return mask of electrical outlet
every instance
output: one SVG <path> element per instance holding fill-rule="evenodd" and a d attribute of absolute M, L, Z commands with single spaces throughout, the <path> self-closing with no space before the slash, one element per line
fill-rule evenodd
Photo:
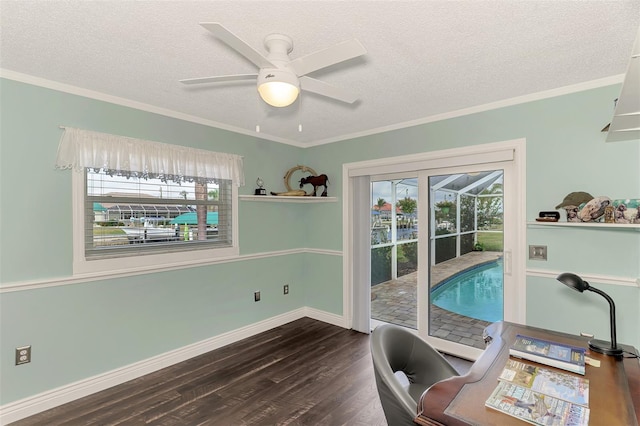
<path fill-rule="evenodd" d="M 289 293 L 289 285 L 287 284 L 285 284 L 283 288 L 283 291 L 284 295 L 290 294 Z"/>
<path fill-rule="evenodd" d="M 30 346 L 25 346 L 17 348 L 16 347 L 15 354 L 15 365 L 19 365 L 31 362 L 31 346 L 29 345 Z"/>
<path fill-rule="evenodd" d="M 260 301 L 261 297 L 260 295 L 260 291 L 255 291 L 254 294 L 254 301 L 256 302 Z"/>

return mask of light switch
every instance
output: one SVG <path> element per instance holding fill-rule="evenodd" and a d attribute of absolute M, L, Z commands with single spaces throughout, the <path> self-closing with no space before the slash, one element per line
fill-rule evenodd
<path fill-rule="evenodd" d="M 546 261 L 547 259 L 547 246 L 543 245 L 529 245 L 529 259 L 532 260 L 537 260 Z"/>

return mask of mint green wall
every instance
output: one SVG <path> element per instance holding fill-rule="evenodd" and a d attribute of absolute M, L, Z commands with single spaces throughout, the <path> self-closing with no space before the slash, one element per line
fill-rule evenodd
<path fill-rule="evenodd" d="M 299 253 L 173 271 L 0 294 L 0 405 L 121 367 L 305 306 L 307 281 L 303 273 L 309 254 Z M 55 170 L 54 163 L 62 125 L 235 154 L 244 156 L 247 185 L 239 189 L 241 194 L 252 194 L 257 176 L 263 177 L 269 190 L 284 191 L 282 177 L 285 171 L 299 163 L 302 149 L 294 147 L 4 79 L 0 79 L 0 285 L 72 277 L 71 171 Z M 303 248 L 306 244 L 307 227 L 302 219 L 309 205 L 239 201 L 240 255 Z M 14 348 L 28 344 L 33 346 L 33 362 L 14 367 Z M 262 302 L 253 302 L 253 290 L 261 290 Z M 281 295 L 284 283 L 291 284 L 290 296 Z"/>
<path fill-rule="evenodd" d="M 62 125 L 244 155 L 247 185 L 240 189 L 241 194 L 251 194 L 257 176 L 264 178 L 268 190 L 283 191 L 282 175 L 291 167 L 302 163 L 330 176 L 329 195 L 338 197 L 338 202 L 306 205 L 239 201 L 240 249 L 242 255 L 300 248 L 342 251 L 342 167 L 343 163 L 521 138 L 527 138 L 527 216 L 532 220 L 539 210 L 552 209 L 569 191 L 581 190 L 614 198 L 640 197 L 640 145 L 637 141 L 606 144 L 599 130 L 609 121 L 619 86 L 607 87 L 306 149 L 302 149 L 0 78 L 0 284 L 71 277 L 71 172 L 54 170 L 53 165 Z M 336 314 L 342 313 L 342 257 L 309 252 L 114 279 L 0 294 L 0 405 L 117 368 L 304 306 Z M 528 243 L 549 245 L 549 262 L 528 262 L 530 268 L 633 277 L 640 277 L 640 232 L 527 229 Z M 553 280 L 529 276 L 527 280 L 527 323 L 570 332 L 585 331 L 607 336 L 606 301 L 568 291 Z M 640 299 L 638 287 L 597 285 L 616 299 L 619 315 L 619 341 L 639 346 Z M 33 363 L 17 367 L 13 366 L 13 348 L 27 344 L 33 345 Z M 253 290 L 261 290 L 263 301 L 257 304 L 252 301 Z M 284 282 L 292 285 L 289 297 L 280 295 Z M 28 178 L 23 177 L 28 163 Z"/>
<path fill-rule="evenodd" d="M 609 323 L 609 305 L 604 298 L 592 292 L 579 293 L 555 281 L 537 277 L 528 277 L 527 304 L 537 311 L 529 314 L 527 320 L 530 324 L 545 328 L 559 330 L 575 334 L 583 332 L 591 334 L 595 333 L 597 338 L 604 340 L 610 340 Z M 638 334 L 638 288 L 597 283 L 592 283 L 597 288 L 607 293 L 615 302 L 616 308 L 617 338 L 619 343 L 630 344 L 638 348 L 638 343 L 632 340 Z"/>
<path fill-rule="evenodd" d="M 304 282 L 296 265 L 304 262 L 304 254 L 278 258 L 270 258 L 218 265 L 214 267 L 200 267 L 105 281 L 90 282 L 29 291 L 2 293 L 2 366 L 2 395 L 4 403 L 51 389 L 140 361 L 304 306 L 304 295 L 298 284 Z M 14 367 L 13 348 L 26 344 L 32 344 L 32 363 Z M 291 294 L 285 298 L 282 294 L 282 282 L 291 283 Z M 252 302 L 253 292 L 256 288 L 261 290 L 261 303 Z"/>
<path fill-rule="evenodd" d="M 527 169 L 526 208 L 528 220 L 533 221 L 540 210 L 552 210 L 571 191 L 589 191 L 593 196 L 606 195 L 612 198 L 640 198 L 640 141 L 604 143 L 605 135 L 599 131 L 611 120 L 613 101 L 618 95 L 620 87 L 616 85 L 517 105 L 331 144 L 322 145 L 305 150 L 303 154 L 306 163 L 331 177 L 330 195 L 342 195 L 342 164 L 373 159 L 479 144 L 526 138 Z M 548 245 L 549 262 L 528 261 L 527 267 L 553 271 L 640 278 L 640 230 L 605 230 L 529 227 L 527 231 L 527 244 Z M 527 282 L 527 324 L 569 332 L 586 331 L 607 340 L 609 335 L 607 301 L 592 293 L 581 295 L 566 288 L 553 279 L 528 277 Z M 618 314 L 618 340 L 640 348 L 640 288 L 591 283 L 610 294 L 615 298 Z M 341 205 L 326 205 L 324 211 L 314 210 L 309 212 L 309 218 L 321 225 L 310 228 L 308 242 L 319 242 L 328 247 L 341 247 L 342 232 L 326 233 L 327 226 L 341 229 Z"/>
<path fill-rule="evenodd" d="M 0 202 L 3 209 L 0 219 L 3 237 L 0 246 L 3 255 L 0 261 L 0 282 L 5 283 L 33 279 L 70 276 L 72 271 L 71 216 L 71 171 L 55 170 L 54 165 L 62 125 L 156 141 L 242 155 L 244 160 L 247 184 L 239 189 L 241 194 L 252 194 L 257 176 L 276 186 L 276 190 L 283 190 L 282 172 L 298 163 L 301 149 L 294 147 L 157 115 L 133 109 L 6 80 L 0 80 L 2 93 L 1 160 L 0 176 L 2 184 Z M 241 202 L 240 211 L 242 225 L 240 238 L 242 255 L 264 251 L 266 246 L 273 250 L 303 247 L 305 226 L 297 217 L 301 207 L 281 204 Z M 29 165 L 29 178 L 16 178 L 23 175 L 25 163 Z M 30 241 L 35 238 L 39 244 L 15 244 L 16 241 Z M 270 238 L 276 232 L 278 239 Z"/>

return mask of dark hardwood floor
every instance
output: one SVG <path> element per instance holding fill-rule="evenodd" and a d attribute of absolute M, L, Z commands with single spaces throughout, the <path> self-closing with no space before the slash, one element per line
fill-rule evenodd
<path fill-rule="evenodd" d="M 45 425 L 227 425 L 386 425 L 376 388 L 369 346 L 369 336 L 311 319 L 304 318 L 125 383 L 13 423 L 12 426 Z M 448 356 L 460 373 L 465 373 L 472 363 Z"/>

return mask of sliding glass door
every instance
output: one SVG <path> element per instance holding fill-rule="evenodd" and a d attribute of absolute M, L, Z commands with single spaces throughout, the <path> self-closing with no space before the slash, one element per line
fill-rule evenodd
<path fill-rule="evenodd" d="M 354 329 L 375 328 L 380 322 L 396 324 L 411 329 L 442 351 L 471 359 L 477 358 L 484 348 L 483 329 L 491 322 L 502 320 L 525 323 L 525 266 L 524 152 L 522 140 L 481 147 L 470 147 L 389 160 L 389 165 L 379 161 L 365 162 L 344 166 L 350 180 L 345 189 L 350 199 L 347 212 L 353 209 L 354 215 L 347 214 L 345 246 L 349 248 L 344 258 L 345 276 L 353 286 L 345 288 L 345 312 L 353 317 Z M 384 169 L 386 175 L 372 173 Z"/>
<path fill-rule="evenodd" d="M 503 320 L 504 244 L 504 171 L 500 169 L 442 174 L 435 171 L 421 171 L 419 179 L 410 175 L 380 175 L 371 177 L 371 318 L 374 326 L 380 323 L 391 323 L 416 330 L 430 338 L 443 340 L 445 345 L 462 346 L 483 349 L 482 330 L 492 322 Z M 422 262 L 418 261 L 418 250 L 427 253 Z M 425 297 L 420 304 L 418 298 L 418 288 Z M 419 310 L 424 318 L 419 320 Z"/>
<path fill-rule="evenodd" d="M 509 162 L 421 171 L 418 180 L 420 191 L 419 221 L 428 225 L 420 229 L 419 238 L 418 310 L 420 334 L 442 350 L 474 359 L 485 346 L 482 336 L 483 329 L 492 322 L 504 320 L 521 321 L 521 316 L 517 315 L 517 284 L 512 273 L 512 255 L 515 239 L 516 207 L 515 186 L 512 181 L 513 165 Z"/>
<path fill-rule="evenodd" d="M 481 331 L 492 322 L 503 320 L 504 213 L 503 170 L 487 170 L 475 172 L 465 172 L 437 175 L 429 173 L 423 183 L 428 187 L 429 197 L 421 206 L 429 212 L 429 234 L 427 244 L 428 280 L 424 283 L 428 297 L 427 314 L 428 336 L 480 349 L 485 347 Z"/>
<path fill-rule="evenodd" d="M 418 262 L 417 255 L 419 223 L 417 219 L 418 209 L 418 188 L 415 174 L 406 175 L 380 175 L 371 177 L 371 199 L 373 203 L 371 209 L 371 318 L 374 323 L 384 322 L 395 324 L 417 330 L 417 274 Z"/>

